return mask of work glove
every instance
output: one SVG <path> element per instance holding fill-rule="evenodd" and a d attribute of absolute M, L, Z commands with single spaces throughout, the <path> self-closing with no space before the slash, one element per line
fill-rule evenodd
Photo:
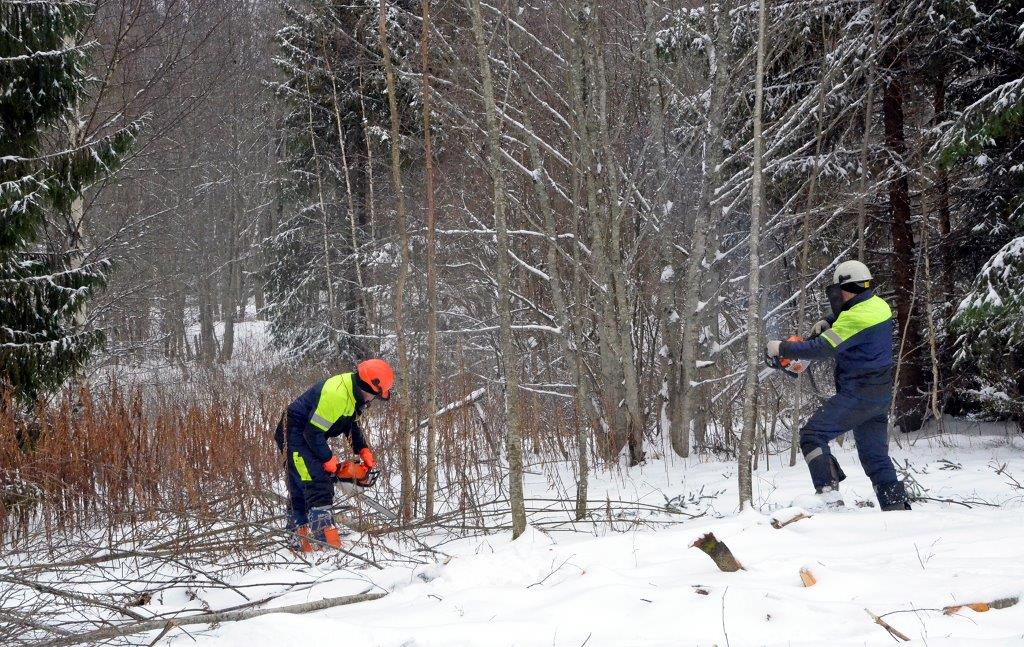
<path fill-rule="evenodd" d="M 772 340 L 767 342 L 765 352 L 767 356 L 772 358 L 776 358 L 780 356 L 780 346 L 782 342 L 779 340 Z"/>
<path fill-rule="evenodd" d="M 826 320 L 822 319 L 814 324 L 811 330 L 812 336 L 817 336 L 822 334 L 823 332 L 831 327 L 830 323 Z"/>
<path fill-rule="evenodd" d="M 332 455 L 330 459 L 323 463 L 323 467 L 324 471 L 328 474 L 333 475 L 338 471 L 339 465 L 339 461 L 336 455 Z"/>
<path fill-rule="evenodd" d="M 375 457 L 372 452 L 368 447 L 364 447 L 359 453 L 360 458 L 361 458 L 365 466 L 369 469 L 374 469 L 376 465 Z"/>

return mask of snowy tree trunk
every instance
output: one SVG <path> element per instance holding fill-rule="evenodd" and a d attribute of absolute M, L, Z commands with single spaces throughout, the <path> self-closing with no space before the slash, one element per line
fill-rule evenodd
<path fill-rule="evenodd" d="M 870 159 L 869 155 L 874 104 L 875 78 L 876 66 L 873 55 L 866 64 L 865 83 L 867 87 L 867 91 L 864 103 L 863 128 L 860 155 L 860 182 L 858 200 L 857 224 L 858 258 L 861 262 L 866 262 L 866 236 L 867 224 L 866 209 Z M 873 12 L 874 16 L 873 25 L 872 51 L 877 51 L 881 16 L 880 8 L 877 3 L 873 3 Z"/>
<path fill-rule="evenodd" d="M 621 244 L 622 222 L 628 201 L 620 195 L 619 168 L 612 146 L 608 125 L 607 100 L 608 96 L 607 79 L 602 44 L 602 36 L 599 32 L 597 12 L 592 8 L 589 21 L 592 65 L 598 88 L 598 131 L 604 155 L 604 163 L 608 186 L 609 217 L 607 221 L 609 233 L 607 261 L 609 265 L 614 309 L 608 314 L 613 323 L 616 337 L 613 344 L 621 370 L 623 391 L 622 396 L 629 418 L 629 432 L 628 441 L 630 464 L 635 466 L 644 460 L 643 443 L 644 420 L 641 409 L 635 351 L 633 337 L 629 284 L 623 263 Z"/>
<path fill-rule="evenodd" d="M 827 72 L 828 66 L 822 65 L 823 70 L 822 77 L 819 82 L 818 109 L 814 154 L 815 158 L 809 183 L 807 201 L 804 213 L 801 235 L 801 248 L 799 256 L 797 276 L 799 281 L 799 290 L 797 310 L 797 334 L 805 335 L 806 325 L 807 290 L 806 285 L 809 260 L 811 234 L 811 215 L 817 204 L 817 185 L 820 174 L 820 160 L 822 149 L 825 119 L 827 86 L 831 77 Z M 802 420 L 803 390 L 807 379 L 801 374 L 794 390 L 791 420 L 790 466 L 796 466 L 800 437 L 799 430 Z"/>
<path fill-rule="evenodd" d="M 724 136 L 724 113 L 729 86 L 728 63 L 732 2 L 726 1 L 714 9 L 711 2 L 706 2 L 709 69 L 709 100 L 707 114 L 707 136 L 703 144 L 703 173 L 702 204 L 696 215 L 693 225 L 681 311 L 683 315 L 683 330 L 679 353 L 678 394 L 671 427 L 671 438 L 673 450 L 682 457 L 688 456 L 690 449 L 690 430 L 695 392 L 697 343 L 700 322 L 704 315 L 699 301 L 702 283 L 701 277 L 707 252 L 709 228 L 714 227 L 721 215 L 721 206 L 717 193 L 720 183 Z"/>
<path fill-rule="evenodd" d="M 596 163 L 594 138 L 597 130 L 589 100 L 595 93 L 592 86 L 592 70 L 588 70 L 584 35 L 579 28 L 593 9 L 587 2 L 582 8 L 574 5 L 578 12 L 570 18 L 572 28 L 571 85 L 579 135 L 580 165 L 586 200 L 585 219 L 589 222 L 591 238 L 591 274 L 598 287 L 596 310 L 598 322 L 598 347 L 601 377 L 601 401 L 604 420 L 609 427 L 604 449 L 607 458 L 617 455 L 625 441 L 625 423 L 619 406 L 621 373 L 612 343 L 616 336 L 614 319 L 615 313 L 612 298 L 613 286 L 608 262 L 605 235 L 605 213 L 601 207 L 594 167 Z"/>
<path fill-rule="evenodd" d="M 421 34 L 420 43 L 421 65 L 421 87 L 426 189 L 426 246 L 427 258 L 426 285 L 428 306 L 427 311 L 428 364 L 427 371 L 427 424 L 425 517 L 430 518 L 434 515 L 434 500 L 437 487 L 437 430 L 436 425 L 438 370 L 437 363 L 438 341 L 437 336 L 438 306 L 436 255 L 436 223 L 431 128 L 431 99 L 429 49 L 429 31 L 430 27 L 429 0 L 421 0 Z"/>
<path fill-rule="evenodd" d="M 397 200 L 397 225 L 400 249 L 400 261 L 394 296 L 394 309 L 396 344 L 399 366 L 399 378 L 406 392 L 398 399 L 399 411 L 398 444 L 401 476 L 400 515 L 403 522 L 408 522 L 413 516 L 414 495 L 413 484 L 413 458 L 411 448 L 411 433 L 410 406 L 413 388 L 403 326 L 403 311 L 405 287 L 410 263 L 406 208 L 401 174 L 399 117 L 397 104 L 395 72 L 388 43 L 386 17 L 388 6 L 386 0 L 380 0 L 378 26 L 383 63 L 385 69 L 390 118 L 391 167 L 392 181 Z"/>
<path fill-rule="evenodd" d="M 764 68 L 766 31 L 765 0 L 759 0 L 757 63 L 755 79 L 755 99 L 753 119 L 753 157 L 749 245 L 750 249 L 749 261 L 747 324 L 746 374 L 744 386 L 743 425 L 738 454 L 739 467 L 738 474 L 740 509 L 750 507 L 752 500 L 751 454 L 757 424 L 756 415 L 756 393 L 759 368 L 760 334 L 761 317 L 760 312 L 760 222 L 762 206 L 762 124 Z"/>
<path fill-rule="evenodd" d="M 658 413 L 659 425 L 670 423 L 673 394 L 677 392 L 673 387 L 671 375 L 676 368 L 676 353 L 678 345 L 679 317 L 676 305 L 676 284 L 675 249 L 670 224 L 672 217 L 672 204 L 667 195 L 668 172 L 666 166 L 668 151 L 665 140 L 663 107 L 658 79 L 657 47 L 655 25 L 655 4 L 653 0 L 645 0 L 645 21 L 647 45 L 645 52 L 648 78 L 647 109 L 654 141 L 655 177 L 654 212 L 650 217 L 659 221 L 658 238 L 662 267 L 658 285 L 660 346 L 658 356 L 661 379 Z"/>
<path fill-rule="evenodd" d="M 901 370 L 897 375 L 898 390 L 896 394 L 898 414 L 903 422 L 903 431 L 915 430 L 920 420 L 918 392 L 925 386 L 919 359 L 921 340 L 919 332 L 912 318 L 912 306 L 915 288 L 915 261 L 916 257 L 909 192 L 909 183 L 906 165 L 907 149 L 904 128 L 903 84 L 901 64 L 898 57 L 891 64 L 893 77 L 885 84 L 883 99 L 883 113 L 886 143 L 893 160 L 889 175 L 888 191 L 892 218 L 891 233 L 893 244 L 893 275 L 896 298 L 896 321 L 901 335 L 905 333 L 902 343 Z"/>
<path fill-rule="evenodd" d="M 534 191 L 544 219 L 545 234 L 548 239 L 547 260 L 548 270 L 551 274 L 549 280 L 557 324 L 560 330 L 558 338 L 563 355 L 570 364 L 576 386 L 576 407 L 581 417 L 577 439 L 577 468 L 576 519 L 582 519 L 586 516 L 589 467 L 587 452 L 591 421 L 598 413 L 591 410 L 593 403 L 590 397 L 588 379 L 584 372 L 568 304 L 562 289 L 562 279 L 558 256 L 558 242 L 555 216 L 548 192 L 548 178 L 536 139 L 532 137 L 527 137 L 530 161 L 534 175 Z M 524 113 L 524 123 L 528 131 L 533 131 L 528 114 Z"/>
<path fill-rule="evenodd" d="M 363 262 L 361 254 L 361 247 L 357 229 L 355 201 L 351 178 L 350 166 L 347 153 L 347 144 L 341 115 L 336 81 L 330 66 L 330 57 L 325 54 L 324 58 L 330 78 L 333 98 L 333 110 L 338 138 L 346 193 L 350 239 L 352 247 L 356 297 L 362 309 L 365 326 L 358 326 L 357 330 L 361 329 L 368 333 L 375 330 L 374 320 L 368 300 L 368 294 L 362 271 Z"/>
<path fill-rule="evenodd" d="M 480 73 L 487 128 L 487 141 L 490 172 L 493 182 L 494 219 L 497 242 L 497 262 L 496 266 L 498 289 L 497 299 L 499 318 L 501 357 L 505 379 L 505 401 L 507 436 L 506 445 L 509 473 L 509 491 L 514 539 L 520 536 L 526 529 L 526 517 L 523 490 L 523 467 L 522 442 L 519 418 L 519 383 L 513 345 L 510 304 L 511 298 L 509 256 L 510 248 L 506 220 L 506 191 L 501 160 L 501 136 L 490 66 L 479 0 L 468 0 Z"/>

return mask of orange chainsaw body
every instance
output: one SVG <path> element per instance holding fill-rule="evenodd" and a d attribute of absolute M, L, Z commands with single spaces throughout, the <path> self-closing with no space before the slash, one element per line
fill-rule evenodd
<path fill-rule="evenodd" d="M 810 366 L 810 361 L 797 359 L 793 360 L 785 358 L 780 358 L 780 364 L 783 369 L 791 373 L 798 374 L 802 373 Z M 791 342 L 800 342 L 805 340 L 797 335 L 792 335 L 785 340 Z"/>

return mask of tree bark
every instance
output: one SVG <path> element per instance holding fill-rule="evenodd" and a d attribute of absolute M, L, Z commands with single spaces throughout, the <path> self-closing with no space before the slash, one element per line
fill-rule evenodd
<path fill-rule="evenodd" d="M 866 262 L 866 252 L 867 244 L 866 239 L 867 227 L 866 222 L 867 184 L 869 175 L 871 126 L 874 108 L 875 74 L 876 70 L 875 59 L 869 55 L 864 58 L 869 59 L 865 73 L 866 91 L 860 159 L 860 186 L 858 198 L 857 226 L 858 258 L 861 262 Z M 872 52 L 877 51 L 880 26 L 880 8 L 877 3 L 873 3 L 874 10 Z"/>
<path fill-rule="evenodd" d="M 919 359 L 921 340 L 919 332 L 911 318 L 914 293 L 915 260 L 916 256 L 909 196 L 909 181 L 905 168 L 907 152 L 904 127 L 902 72 L 900 62 L 897 58 L 892 64 L 891 78 L 884 88 L 883 110 L 886 144 L 893 158 L 894 167 L 890 171 L 888 190 L 892 220 L 891 233 L 893 244 L 893 273 L 896 301 L 896 316 L 899 332 L 906 331 L 903 342 L 902 371 L 896 378 L 898 382 L 897 409 L 903 431 L 914 431 L 920 424 L 920 392 L 924 381 Z"/>
<path fill-rule="evenodd" d="M 680 346 L 676 387 L 678 394 L 670 423 L 672 448 L 679 456 L 688 457 L 690 450 L 690 431 L 693 403 L 697 389 L 693 386 L 697 376 L 696 361 L 699 325 L 703 315 L 699 300 L 701 292 L 703 268 L 707 252 L 709 231 L 721 217 L 721 207 L 715 194 L 720 184 L 723 149 L 725 100 L 729 89 L 727 62 L 730 49 L 731 1 L 726 1 L 715 10 L 710 2 L 706 2 L 709 67 L 709 101 L 707 115 L 708 135 L 704 143 L 701 202 L 694 221 L 682 303 L 683 328 Z"/>
<path fill-rule="evenodd" d="M 421 85 L 425 172 L 426 180 L 426 236 L 427 268 L 426 285 L 428 306 L 427 313 L 428 361 L 427 402 L 428 416 L 427 425 L 425 517 L 429 519 L 434 515 L 434 499 L 437 486 L 437 433 L 435 413 L 437 409 L 438 359 L 438 341 L 437 336 L 438 306 L 436 255 L 436 223 L 431 125 L 431 97 L 429 51 L 429 31 L 430 27 L 429 0 L 421 0 L 421 34 L 420 43 L 421 65 Z"/>
<path fill-rule="evenodd" d="M 607 178 L 608 232 L 608 262 L 610 272 L 613 310 L 610 314 L 614 327 L 613 347 L 617 357 L 616 364 L 620 367 L 622 390 L 621 397 L 629 417 L 628 442 L 630 465 L 636 465 L 644 461 L 643 441 L 644 421 L 640 400 L 636 352 L 634 348 L 629 284 L 624 265 L 621 240 L 623 219 L 629 200 L 620 194 L 619 165 L 612 147 L 608 123 L 607 97 L 608 93 L 607 80 L 602 43 L 604 39 L 599 31 L 598 11 L 596 7 L 591 7 L 589 23 L 592 69 L 596 77 L 598 93 L 598 131 L 601 147 L 604 153 L 604 170 Z"/>
<path fill-rule="evenodd" d="M 497 297 L 501 360 L 505 377 L 505 401 L 507 434 L 506 448 L 509 471 L 509 490 L 514 540 L 526 530 L 526 519 L 523 490 L 523 465 L 521 432 L 519 420 L 519 383 L 513 345 L 510 302 L 511 301 L 509 255 L 510 247 L 506 221 L 506 190 L 501 159 L 501 136 L 490 65 L 479 0 L 468 0 L 480 73 L 487 128 L 487 141 L 489 168 L 493 183 L 494 218 L 497 243 L 497 257 L 496 266 L 498 290 Z"/>
<path fill-rule="evenodd" d="M 527 136 L 530 159 L 534 176 L 534 191 L 543 216 L 546 236 L 548 240 L 547 257 L 550 284 L 557 325 L 561 329 L 558 338 L 563 355 L 572 367 L 576 390 L 575 404 L 582 418 L 579 422 L 580 431 L 577 435 L 577 468 L 576 519 L 582 519 L 586 516 L 589 467 L 587 455 L 588 433 L 592 418 L 598 414 L 592 410 L 593 403 L 590 398 L 588 381 L 582 366 L 582 360 L 577 344 L 568 304 L 562 289 L 562 278 L 559 264 L 558 242 L 555 216 L 548 192 L 548 176 L 535 138 Z M 528 114 L 524 111 L 524 124 L 527 130 L 533 130 Z"/>
<path fill-rule="evenodd" d="M 663 108 L 658 80 L 657 43 L 655 16 L 655 4 L 653 0 L 645 0 L 645 21 L 647 44 L 645 52 L 648 78 L 647 107 L 654 143 L 655 172 L 654 211 L 649 217 L 658 221 L 658 238 L 662 267 L 658 286 L 659 311 L 659 332 L 661 343 L 658 353 L 659 368 L 661 373 L 658 414 L 659 425 L 666 431 L 670 428 L 669 421 L 673 392 L 671 375 L 676 367 L 676 353 L 678 345 L 679 317 L 676 301 L 676 287 L 675 246 L 669 226 L 672 214 L 672 202 L 667 197 L 668 172 L 667 168 L 668 148 L 666 144 Z"/>
<path fill-rule="evenodd" d="M 753 120 L 753 148 L 749 245 L 746 374 L 744 388 L 743 415 L 743 427 L 739 444 L 738 463 L 739 505 L 742 510 L 752 505 L 752 485 L 751 454 L 757 424 L 756 415 L 756 394 L 759 369 L 760 333 L 761 320 L 760 309 L 760 222 L 762 206 L 762 157 L 763 151 L 762 124 L 766 18 L 765 0 L 759 0 L 759 7 L 756 72 L 755 77 L 755 98 Z"/>
<path fill-rule="evenodd" d="M 378 26 L 383 63 L 385 70 L 390 117 L 391 163 L 392 180 L 397 200 L 397 225 L 400 249 L 400 262 L 394 297 L 395 333 L 399 367 L 399 378 L 406 392 L 399 397 L 399 422 L 398 437 L 401 478 L 400 503 L 400 516 L 402 521 L 407 523 L 413 516 L 414 493 L 413 486 L 413 460 L 411 448 L 411 434 L 410 405 L 412 394 L 408 355 L 404 337 L 403 318 L 404 293 L 410 262 L 407 216 L 401 172 L 399 115 L 397 106 L 395 73 L 387 36 L 386 16 L 388 4 L 386 0 L 380 0 Z"/>
<path fill-rule="evenodd" d="M 586 3 L 582 10 L 576 5 L 572 6 L 577 12 L 569 17 L 571 28 L 570 84 L 579 139 L 580 165 L 586 200 L 585 218 L 590 226 L 591 244 L 590 264 L 592 277 L 597 284 L 597 302 L 594 307 L 597 317 L 599 365 L 600 369 L 600 398 L 603 422 L 607 432 L 603 449 L 605 458 L 610 459 L 617 455 L 627 440 L 620 402 L 619 386 L 621 375 L 613 345 L 616 336 L 612 298 L 613 286 L 609 267 L 604 229 L 605 212 L 601 209 L 595 169 L 596 159 L 594 139 L 597 127 L 592 121 L 594 112 L 588 98 L 593 97 L 592 76 L 587 64 L 589 59 L 585 52 L 584 36 L 580 26 L 585 24 L 590 4 Z"/>

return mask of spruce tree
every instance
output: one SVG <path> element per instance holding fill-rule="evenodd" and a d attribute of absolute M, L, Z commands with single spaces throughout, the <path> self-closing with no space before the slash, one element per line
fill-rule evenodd
<path fill-rule="evenodd" d="M 370 231 L 367 139 L 379 156 L 377 163 L 386 163 L 388 110 L 386 88 L 376 27 L 380 3 L 375 0 L 358 0 L 340 5 L 326 0 L 290 0 L 281 5 L 287 25 L 276 34 L 280 55 L 275 59 L 283 78 L 272 84 L 284 110 L 278 148 L 280 171 L 277 181 L 279 217 L 268 243 L 267 304 L 262 315 L 270 321 L 273 343 L 295 355 L 331 361 L 338 357 L 354 358 L 375 352 L 364 336 L 367 332 L 366 305 L 372 287 L 360 294 L 362 281 L 373 279 L 368 265 L 375 264 L 392 280 L 396 249 L 366 251 Z M 403 9 L 391 6 L 388 17 L 390 46 L 400 68 L 415 49 L 417 39 L 402 26 Z M 416 105 L 417 81 L 402 75 L 398 89 L 403 133 L 414 137 L 419 133 L 419 116 Z M 377 192 L 387 185 L 387 172 L 376 171 Z M 387 229 L 389 224 L 378 222 L 375 227 Z M 361 250 L 355 249 L 353 228 Z"/>
<path fill-rule="evenodd" d="M 950 3 L 964 26 L 961 32 L 960 81 L 952 86 L 953 122 L 941 143 L 941 162 L 960 176 L 965 195 L 961 208 L 964 225 L 955 233 L 961 243 L 956 265 L 973 280 L 951 323 L 956 339 L 956 370 L 971 382 L 967 396 L 992 413 L 1024 422 L 1024 227 L 1024 33 L 1020 32 L 1024 3 L 993 0 L 967 2 Z"/>
<path fill-rule="evenodd" d="M 18 399 L 25 403 L 58 386 L 85 363 L 102 339 L 99 333 L 75 322 L 89 296 L 102 284 L 108 262 L 98 261 L 72 268 L 65 254 L 46 249 L 42 242 L 48 214 L 65 214 L 90 184 L 110 173 L 133 141 L 134 127 L 124 128 L 99 141 L 70 141 L 78 127 L 76 109 L 87 88 L 88 45 L 81 45 L 81 32 L 93 5 L 79 0 L 4 0 L 0 5 L 0 229 L 0 388 L 11 389 Z"/>

